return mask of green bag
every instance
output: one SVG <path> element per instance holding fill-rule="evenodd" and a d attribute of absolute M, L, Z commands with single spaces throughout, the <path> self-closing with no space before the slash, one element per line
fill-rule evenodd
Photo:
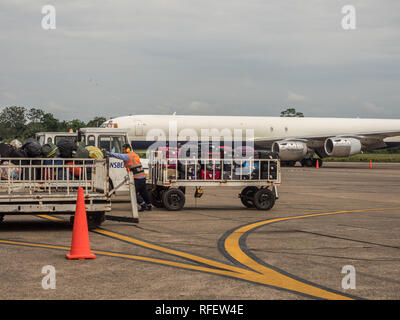
<path fill-rule="evenodd" d="M 59 156 L 60 154 L 58 147 L 52 143 L 45 143 L 41 148 L 41 152 L 43 156 L 47 158 L 51 158 Z"/>
<path fill-rule="evenodd" d="M 89 152 L 84 146 L 80 145 L 78 145 L 76 152 L 73 152 L 73 158 L 90 158 L 89 153 Z"/>

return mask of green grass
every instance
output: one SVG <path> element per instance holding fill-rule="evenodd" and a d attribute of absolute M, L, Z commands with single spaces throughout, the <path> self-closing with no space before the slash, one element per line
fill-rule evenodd
<path fill-rule="evenodd" d="M 350 157 L 340 158 L 325 158 L 324 161 L 329 162 L 369 162 L 370 160 L 373 162 L 386 162 L 391 163 L 396 162 L 400 163 L 400 154 L 378 154 L 374 153 L 376 154 L 358 154 Z"/>

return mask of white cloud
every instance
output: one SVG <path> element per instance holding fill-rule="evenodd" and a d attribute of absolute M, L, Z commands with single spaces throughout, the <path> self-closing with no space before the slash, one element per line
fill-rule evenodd
<path fill-rule="evenodd" d="M 288 92 L 287 101 L 294 102 L 304 102 L 310 100 L 306 96 L 295 93 L 291 91 Z"/>
<path fill-rule="evenodd" d="M 384 107 L 377 106 L 373 103 L 369 102 L 364 102 L 363 105 L 364 109 L 369 113 L 375 114 L 378 115 L 387 115 L 388 113 L 385 109 Z"/>

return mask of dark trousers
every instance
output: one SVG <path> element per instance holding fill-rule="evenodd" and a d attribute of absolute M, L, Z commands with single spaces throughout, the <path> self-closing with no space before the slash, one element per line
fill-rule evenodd
<path fill-rule="evenodd" d="M 144 178 L 142 179 L 134 179 L 135 188 L 137 195 L 137 202 L 141 205 L 144 201 L 146 204 L 150 204 L 151 203 L 150 198 L 150 196 L 147 190 L 146 183 L 146 179 Z"/>

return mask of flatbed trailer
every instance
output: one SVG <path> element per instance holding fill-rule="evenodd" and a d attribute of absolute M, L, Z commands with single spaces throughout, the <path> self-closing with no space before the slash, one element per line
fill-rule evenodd
<path fill-rule="evenodd" d="M 76 208 L 77 192 L 79 187 L 83 187 L 85 198 L 85 204 L 89 227 L 99 226 L 105 219 L 105 214 L 111 210 L 111 202 L 109 192 L 109 168 L 108 159 L 98 159 L 24 158 L 1 158 L 0 169 L 0 223 L 6 215 L 19 215 L 42 214 L 50 215 L 69 214 L 72 222 Z"/>
<path fill-rule="evenodd" d="M 248 208 L 256 208 L 260 210 L 270 210 L 275 204 L 276 199 L 278 199 L 278 186 L 281 182 L 280 162 L 279 159 L 250 159 L 246 158 L 224 159 L 209 159 L 193 158 L 177 159 L 165 158 L 162 152 L 154 152 L 149 162 L 149 188 L 151 192 L 151 197 L 153 205 L 160 208 L 164 207 L 168 210 L 180 210 L 184 207 L 186 187 L 195 187 L 196 189 L 194 196 L 200 198 L 203 193 L 203 187 L 243 187 L 239 197 L 244 206 Z"/>

